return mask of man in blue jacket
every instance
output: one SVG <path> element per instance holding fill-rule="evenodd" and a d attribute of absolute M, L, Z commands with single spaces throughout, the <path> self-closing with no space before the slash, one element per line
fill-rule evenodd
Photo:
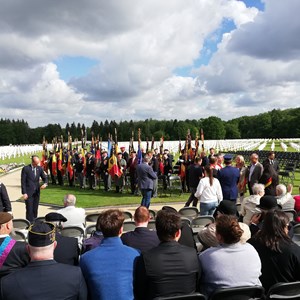
<path fill-rule="evenodd" d="M 143 197 L 142 200 L 141 205 L 146 207 L 149 208 L 154 184 L 153 180 L 157 178 L 157 176 L 154 172 L 152 168 L 149 164 L 150 160 L 149 156 L 146 155 L 143 159 L 143 162 L 137 166 L 136 170 L 137 174 L 138 185 L 141 191 Z"/>
<path fill-rule="evenodd" d="M 232 166 L 232 155 L 225 155 L 224 157 L 224 161 L 225 167 L 219 170 L 218 174 L 218 178 L 220 182 L 222 190 L 224 200 L 229 200 L 234 201 L 236 202 L 238 195 L 238 190 L 237 185 L 239 180 L 240 174 L 240 172 L 238 168 Z"/>

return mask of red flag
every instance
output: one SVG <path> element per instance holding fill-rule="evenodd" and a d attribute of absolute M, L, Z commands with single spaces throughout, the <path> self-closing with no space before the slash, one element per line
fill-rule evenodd
<path fill-rule="evenodd" d="M 62 169 L 62 149 L 60 149 L 58 160 L 57 165 L 59 166 L 57 167 L 60 172 Z"/>
<path fill-rule="evenodd" d="M 69 174 L 70 179 L 72 179 L 74 174 L 73 167 L 71 163 L 72 156 L 70 154 L 68 157 L 67 169 Z"/>
<path fill-rule="evenodd" d="M 115 175 L 118 177 L 120 177 L 123 173 L 121 169 L 119 168 L 115 154 L 114 154 L 110 157 L 109 162 L 108 171 L 111 176 L 113 177 Z"/>

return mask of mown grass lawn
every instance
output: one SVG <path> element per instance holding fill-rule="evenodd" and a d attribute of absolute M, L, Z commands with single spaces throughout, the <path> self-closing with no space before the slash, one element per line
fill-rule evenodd
<path fill-rule="evenodd" d="M 42 190 L 40 200 L 42 203 L 46 203 L 54 205 L 62 205 L 63 198 L 66 194 L 70 193 L 75 195 L 77 199 L 77 206 L 85 208 L 98 207 L 110 206 L 125 205 L 137 205 L 141 203 L 141 196 L 135 196 L 130 194 L 127 191 L 121 194 L 118 194 L 113 190 L 106 192 L 102 189 L 104 188 L 93 190 L 85 189 L 81 189 L 78 187 L 61 186 L 49 185 L 46 189 Z M 180 195 L 177 191 L 171 194 L 163 194 L 156 198 L 151 198 L 151 203 L 162 203 L 179 202 L 183 202 L 187 200 L 190 194 L 184 194 Z"/>

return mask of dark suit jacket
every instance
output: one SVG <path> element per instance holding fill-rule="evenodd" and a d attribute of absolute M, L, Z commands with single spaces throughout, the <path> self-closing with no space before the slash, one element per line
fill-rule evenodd
<path fill-rule="evenodd" d="M 28 299 L 33 300 L 50 300 L 57 299 L 80 300 L 87 300 L 87 289 L 85 281 L 79 267 L 56 263 L 54 260 L 46 260 L 44 261 L 34 261 L 29 263 L 27 267 L 2 278 L 1 283 L 1 299 L 10 300 Z"/>
<path fill-rule="evenodd" d="M 136 299 L 152 299 L 157 297 L 188 294 L 197 291 L 197 283 L 200 272 L 200 267 L 198 257 L 195 249 L 184 246 L 174 241 L 163 242 L 158 246 L 142 254 L 137 262 L 135 291 L 136 293 Z"/>
<path fill-rule="evenodd" d="M 137 170 L 136 168 L 138 183 L 138 185 L 140 189 L 153 189 L 153 179 L 156 179 L 157 177 L 153 170 L 151 166 L 150 166 L 146 163 L 142 163 L 138 165 L 137 166 Z"/>
<path fill-rule="evenodd" d="M 27 194 L 29 198 L 30 197 L 35 193 L 40 194 L 40 189 L 39 180 L 41 177 L 44 183 L 48 183 L 48 180 L 42 168 L 39 166 L 36 167 L 36 177 L 32 170 L 32 166 L 28 164 L 28 166 L 23 167 L 21 174 L 21 184 L 22 194 Z"/>
<path fill-rule="evenodd" d="M 253 172 L 250 179 L 250 182 L 249 179 L 250 170 L 251 166 L 248 166 L 246 174 L 246 177 L 251 188 L 252 188 L 255 183 L 258 183 L 261 176 L 263 172 L 263 168 L 262 164 L 258 162 L 255 166 Z"/>
<path fill-rule="evenodd" d="M 26 249 L 26 244 L 25 242 L 17 241 L 9 253 L 3 265 L 0 269 L 0 278 L 7 275 L 16 270 L 24 267 L 30 262 L 30 258 L 28 253 Z M 0 246 L 4 240 L 4 236 L 3 238 L 0 238 Z"/>
<path fill-rule="evenodd" d="M 8 195 L 7 190 L 4 184 L 2 183 L 0 183 L 0 211 L 3 212 L 10 212 L 12 210 L 11 205 L 11 203 Z"/>
<path fill-rule="evenodd" d="M 238 196 L 238 190 L 237 185 L 239 180 L 240 174 L 240 172 L 238 168 L 230 166 L 227 166 L 219 170 L 218 174 L 218 178 L 220 182 L 222 190 L 223 195 L 223 199 L 228 200 L 236 200 Z"/>
<path fill-rule="evenodd" d="M 56 233 L 57 246 L 54 251 L 54 258 L 58 263 L 62 263 L 72 265 L 78 265 L 79 263 L 79 257 L 80 251 L 78 246 L 78 242 L 77 238 L 69 237 L 65 237 L 58 233 Z"/>
<path fill-rule="evenodd" d="M 137 249 L 141 251 L 142 252 L 144 252 L 153 248 L 159 245 L 160 242 L 157 236 L 156 231 L 152 231 L 145 227 L 138 227 L 133 231 L 127 232 L 123 234 L 122 233 L 121 239 L 124 245 L 126 245 Z"/>

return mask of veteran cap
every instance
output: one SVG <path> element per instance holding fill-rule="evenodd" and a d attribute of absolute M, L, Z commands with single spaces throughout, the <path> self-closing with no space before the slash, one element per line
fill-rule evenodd
<path fill-rule="evenodd" d="M 42 222 L 38 221 L 31 225 L 28 230 L 28 241 L 29 245 L 36 247 L 42 247 L 50 245 L 55 241 L 55 227 L 52 223 L 46 222 Z"/>
<path fill-rule="evenodd" d="M 66 219 L 62 214 L 54 212 L 50 212 L 52 213 L 48 213 L 45 217 L 45 220 L 48 222 L 65 222 L 67 221 L 67 217 Z"/>
<path fill-rule="evenodd" d="M 10 221 L 11 219 L 12 221 L 12 215 L 10 213 L 6 212 L 0 212 L 0 225 L 4 224 Z"/>
<path fill-rule="evenodd" d="M 225 162 L 229 162 L 232 161 L 233 157 L 233 156 L 229 154 L 225 154 L 227 155 L 224 155 L 224 160 Z"/>

